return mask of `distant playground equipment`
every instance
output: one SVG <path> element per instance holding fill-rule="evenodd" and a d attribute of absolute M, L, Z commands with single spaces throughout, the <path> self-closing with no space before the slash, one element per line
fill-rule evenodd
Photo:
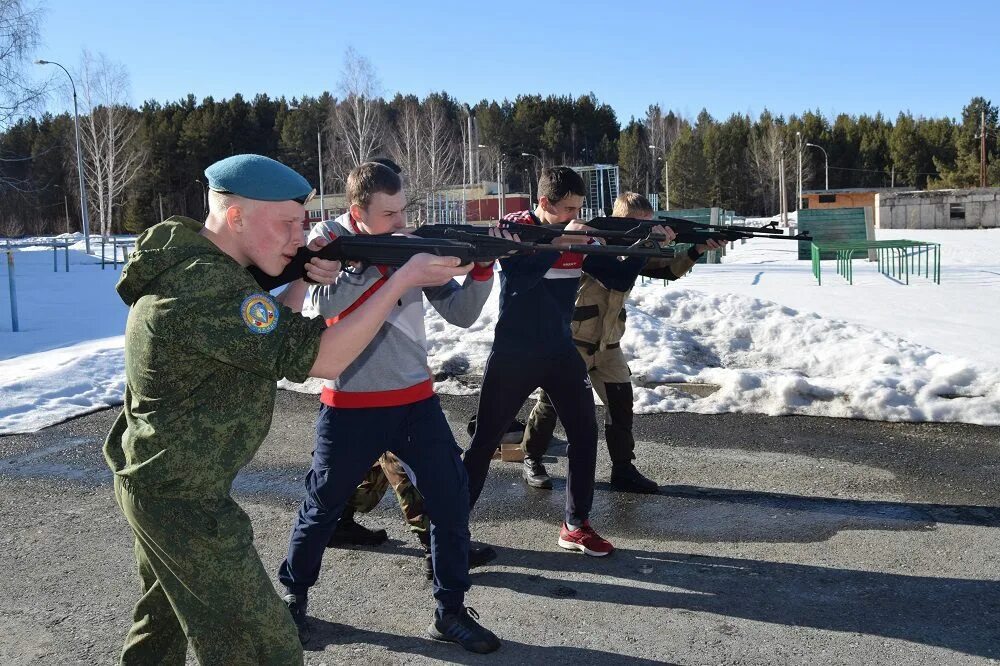
<path fill-rule="evenodd" d="M 128 248 L 135 246 L 135 238 L 119 239 L 113 238 L 106 240 L 102 238 L 101 243 L 101 269 L 104 270 L 106 262 L 106 258 L 105 245 L 112 245 L 112 264 L 114 269 L 117 269 L 118 263 L 118 249 L 123 248 L 121 265 L 126 263 L 130 255 Z"/>
<path fill-rule="evenodd" d="M 12 328 L 13 333 L 19 331 L 17 310 L 15 272 L 14 255 L 13 250 L 8 240 L 6 252 L 7 258 L 8 279 L 10 296 L 10 304 Z"/>
<path fill-rule="evenodd" d="M 811 259 L 813 275 L 821 286 L 821 260 L 835 260 L 838 273 L 853 285 L 853 260 L 866 252 L 869 261 L 877 263 L 879 272 L 908 284 L 910 273 L 922 274 L 940 285 L 940 243 L 905 240 L 879 241 L 875 239 L 875 231 L 873 209 L 869 207 L 806 209 L 798 211 L 798 228 L 800 232 L 812 235 L 813 241 L 799 241 L 798 259 Z"/>
<path fill-rule="evenodd" d="M 911 271 L 915 268 L 915 274 L 920 275 L 922 269 L 924 276 L 940 285 L 940 243 L 905 240 L 889 240 L 884 241 L 824 242 L 813 241 L 811 245 L 812 265 L 813 274 L 821 286 L 821 258 L 824 253 L 834 255 L 838 274 L 845 278 L 849 284 L 853 284 L 853 268 L 852 261 L 856 252 L 875 252 L 879 272 L 908 284 Z"/>
<path fill-rule="evenodd" d="M 19 332 L 19 325 L 17 308 L 16 289 L 15 258 L 14 254 L 15 248 L 34 246 L 50 246 L 53 250 L 53 271 L 58 273 L 58 252 L 61 247 L 64 252 L 64 271 L 69 273 L 69 248 L 76 240 L 55 238 L 57 239 L 36 240 L 16 243 L 7 238 L 5 245 L 5 250 L 7 262 L 8 284 L 10 299 L 11 323 L 13 332 Z"/>

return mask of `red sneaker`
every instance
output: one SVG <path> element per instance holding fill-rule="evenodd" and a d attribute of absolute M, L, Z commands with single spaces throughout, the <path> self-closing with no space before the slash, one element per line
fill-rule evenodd
<path fill-rule="evenodd" d="M 598 557 L 603 557 L 614 551 L 614 546 L 609 542 L 598 535 L 590 525 L 589 520 L 584 522 L 582 526 L 575 530 L 570 531 L 565 523 L 562 524 L 558 544 L 562 548 L 570 550 L 578 550 L 587 555 Z"/>

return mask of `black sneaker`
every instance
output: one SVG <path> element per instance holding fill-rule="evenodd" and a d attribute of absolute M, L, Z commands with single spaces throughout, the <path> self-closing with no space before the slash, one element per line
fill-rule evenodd
<path fill-rule="evenodd" d="M 427 634 L 435 640 L 459 643 L 464 648 L 469 651 L 483 654 L 492 652 L 500 648 L 501 643 L 497 637 L 478 623 L 479 616 L 474 609 L 466 607 L 459 611 L 449 612 L 438 618 L 437 614 L 427 630 Z"/>
<path fill-rule="evenodd" d="M 329 548 L 344 545 L 355 545 L 378 546 L 388 541 L 387 531 L 383 529 L 371 530 L 357 523 L 352 517 L 342 516 L 327 546 Z"/>
<path fill-rule="evenodd" d="M 468 563 L 469 569 L 471 569 L 483 566 L 498 558 L 497 552 L 491 546 L 484 546 L 482 547 L 469 547 Z M 427 580 L 433 580 L 434 574 L 433 564 L 430 549 L 426 548 L 424 554 L 423 570 Z"/>
<path fill-rule="evenodd" d="M 289 593 L 282 597 L 288 609 L 297 628 L 299 640 L 302 645 L 306 645 L 310 639 L 311 635 L 311 627 L 307 615 L 307 595 L 298 595 Z"/>
<path fill-rule="evenodd" d="M 659 494 L 659 485 L 654 481 L 647 478 L 638 471 L 632 463 L 624 463 L 613 466 L 611 476 L 610 484 L 612 489 L 625 492 L 648 494 Z"/>
<path fill-rule="evenodd" d="M 552 482 L 544 466 L 541 461 L 533 458 L 525 457 L 523 461 L 523 468 L 522 475 L 528 485 L 534 488 L 545 489 L 552 489 Z"/>

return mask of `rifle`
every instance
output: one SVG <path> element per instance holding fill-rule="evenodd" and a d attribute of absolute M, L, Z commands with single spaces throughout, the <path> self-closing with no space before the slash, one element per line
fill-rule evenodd
<path fill-rule="evenodd" d="M 743 238 L 766 238 L 788 240 L 812 240 L 808 234 L 786 236 L 772 223 L 764 227 L 732 226 L 711 225 L 677 218 L 668 218 L 660 220 L 647 220 L 634 218 L 598 217 L 586 222 L 588 226 L 592 227 L 597 231 L 585 230 L 566 231 L 563 225 L 529 225 L 504 221 L 490 222 L 489 226 L 436 224 L 421 226 L 412 233 L 418 236 L 428 238 L 447 238 L 468 240 L 487 235 L 490 226 L 500 225 L 503 229 L 518 235 L 522 241 L 539 244 L 544 244 L 561 235 L 575 235 L 600 238 L 612 246 L 632 246 L 636 243 L 665 242 L 666 238 L 652 231 L 656 225 L 669 226 L 676 234 L 675 243 L 704 244 L 709 238 L 728 243 Z M 609 250 L 603 254 L 615 254 Z M 592 255 L 600 252 L 591 250 Z"/>
<path fill-rule="evenodd" d="M 666 218 L 647 220 L 634 218 L 598 217 L 586 222 L 588 226 L 598 229 L 600 233 L 589 234 L 605 238 L 609 244 L 648 236 L 657 225 L 671 228 L 676 233 L 675 243 L 703 244 L 710 239 L 726 242 L 747 238 L 765 238 L 781 240 L 813 240 L 808 234 L 799 234 L 792 236 L 787 236 L 773 223 L 760 227 L 733 225 L 713 225 L 677 218 Z"/>
<path fill-rule="evenodd" d="M 316 252 L 302 246 L 279 276 L 270 276 L 254 266 L 247 267 L 261 288 L 270 290 L 306 276 L 304 267 L 313 257 L 360 264 L 354 268 L 345 268 L 348 272 L 361 273 L 370 265 L 400 266 L 415 254 L 422 253 L 458 257 L 461 264 L 493 261 L 512 254 L 552 250 L 592 255 L 627 256 L 639 256 L 651 258 L 671 258 L 672 252 L 662 249 L 655 240 L 639 239 L 625 247 L 609 247 L 602 245 L 577 244 L 555 248 L 547 244 L 561 233 L 546 228 L 526 225 L 511 225 L 526 230 L 532 240 L 515 241 L 489 235 L 489 228 L 471 225 L 425 225 L 413 231 L 411 236 L 386 234 L 376 235 L 363 234 L 339 236 Z"/>

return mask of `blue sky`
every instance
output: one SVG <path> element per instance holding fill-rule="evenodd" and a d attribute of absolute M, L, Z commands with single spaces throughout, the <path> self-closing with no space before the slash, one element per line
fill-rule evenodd
<path fill-rule="evenodd" d="M 398 91 L 420 95 L 443 89 L 464 103 L 528 93 L 579 95 L 591 91 L 614 108 L 623 123 L 655 102 L 693 117 L 704 107 L 718 119 L 735 112 L 758 114 L 765 108 L 786 115 L 812 109 L 828 115 L 910 111 L 916 115 L 957 117 L 969 99 L 977 94 L 1000 103 L 1000 2 L 964 1 L 717 2 L 552 2 L 509 0 L 503 3 L 419 2 L 194 1 L 48 0 L 37 57 L 58 61 L 73 71 L 84 47 L 127 65 L 135 104 L 147 99 L 174 100 L 185 95 L 231 97 L 234 93 L 297 96 L 336 90 L 347 45 L 371 60 L 387 97 Z"/>

